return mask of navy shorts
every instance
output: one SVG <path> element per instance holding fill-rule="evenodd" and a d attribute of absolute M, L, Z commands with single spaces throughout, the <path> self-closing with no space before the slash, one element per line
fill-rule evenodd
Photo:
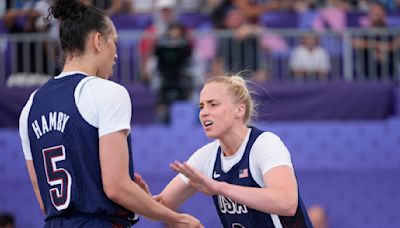
<path fill-rule="evenodd" d="M 74 227 L 80 228 L 78 227 L 91 228 L 121 228 L 130 227 L 135 223 L 130 223 L 124 219 L 110 219 L 106 216 L 104 216 L 93 214 L 73 213 L 71 214 L 65 214 L 53 217 L 47 220 L 46 221 L 44 227 L 47 228 L 64 228 L 62 227 L 69 228 Z"/>

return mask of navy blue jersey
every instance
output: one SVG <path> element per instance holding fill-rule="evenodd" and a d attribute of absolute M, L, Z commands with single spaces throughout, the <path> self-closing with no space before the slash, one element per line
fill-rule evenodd
<path fill-rule="evenodd" d="M 213 200 L 219 216 L 222 223 L 225 228 L 240 228 L 244 227 L 251 228 L 255 227 L 260 228 L 273 228 L 275 227 L 270 214 L 264 213 L 241 204 L 221 195 L 214 195 Z M 236 164 L 226 173 L 222 170 L 221 163 L 221 158 L 222 154 L 219 146 L 213 171 L 213 179 L 226 182 L 231 184 L 250 187 L 256 187 L 261 188 L 252 177 L 249 165 L 249 159 L 250 151 L 255 141 L 259 135 L 263 133 L 262 131 L 256 128 L 252 127 L 248 142 L 245 149 L 242 159 Z M 295 215 L 291 217 L 279 216 L 282 227 L 305 228 L 312 227 L 311 223 L 300 196 L 298 197 L 298 207 Z"/>
<path fill-rule="evenodd" d="M 99 143 L 98 128 L 94 127 L 85 121 L 79 112 L 75 102 L 74 93 L 76 86 L 86 76 L 81 73 L 50 80 L 38 90 L 34 96 L 31 108 L 28 117 L 28 132 L 32 156 L 41 195 L 46 213 L 46 221 L 64 216 L 77 215 L 109 220 L 113 222 L 127 225 L 134 220 L 135 214 L 111 201 L 104 193 L 101 176 L 99 156 Z M 128 136 L 130 173 L 132 180 L 134 177 L 134 173 L 131 155 L 130 136 Z"/>

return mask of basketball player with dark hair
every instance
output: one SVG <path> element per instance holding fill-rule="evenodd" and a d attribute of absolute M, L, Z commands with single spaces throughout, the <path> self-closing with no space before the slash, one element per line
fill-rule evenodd
<path fill-rule="evenodd" d="M 127 92 L 122 86 L 108 80 L 113 73 L 112 68 L 117 57 L 116 48 L 118 39 L 114 25 L 109 18 L 96 8 L 74 0 L 56 0 L 49 10 L 51 16 L 60 20 L 60 36 L 61 46 L 64 52 L 65 64 L 61 74 L 51 79 L 31 95 L 20 116 L 20 135 L 30 177 L 39 203 L 45 214 L 45 227 L 129 227 L 138 221 L 137 213 L 152 219 L 159 220 L 170 224 L 174 227 L 202 227 L 199 221 L 190 215 L 177 213 L 158 203 L 135 182 L 130 141 L 131 100 Z"/>

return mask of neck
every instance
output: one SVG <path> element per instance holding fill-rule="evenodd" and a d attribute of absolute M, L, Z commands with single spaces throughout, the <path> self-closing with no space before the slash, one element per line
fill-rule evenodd
<path fill-rule="evenodd" d="M 97 71 L 95 65 L 91 62 L 90 58 L 83 56 L 77 56 L 75 57 L 71 57 L 66 59 L 66 62 L 63 68 L 63 72 L 76 71 L 80 71 L 85 73 L 88 75 L 94 76 L 97 75 Z"/>
<path fill-rule="evenodd" d="M 241 126 L 234 129 L 229 130 L 229 133 L 225 134 L 226 135 L 219 139 L 221 147 L 222 150 L 225 156 L 231 156 L 235 154 L 238 150 L 243 142 L 249 130 L 245 125 L 241 125 Z"/>

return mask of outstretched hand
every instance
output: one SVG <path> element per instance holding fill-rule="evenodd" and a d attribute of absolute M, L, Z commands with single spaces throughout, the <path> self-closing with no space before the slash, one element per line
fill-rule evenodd
<path fill-rule="evenodd" d="M 188 214 L 180 214 L 180 218 L 178 222 L 170 224 L 168 224 L 168 227 L 171 228 L 204 228 L 204 227 L 199 220 L 192 216 Z"/>
<path fill-rule="evenodd" d="M 193 187 L 197 189 L 199 191 L 204 193 L 208 195 L 214 195 L 218 194 L 220 188 L 221 182 L 215 180 L 205 175 L 201 172 L 197 170 L 193 167 L 185 162 L 184 163 L 177 161 L 176 161 L 172 163 L 171 162 L 170 167 L 177 172 L 181 173 L 186 176 L 189 180 L 189 184 Z"/>
<path fill-rule="evenodd" d="M 152 196 L 152 195 L 149 188 L 147 184 L 141 176 L 140 174 L 136 173 L 134 174 L 135 182 L 135 183 L 139 185 L 139 187 L 143 190 L 148 194 L 151 196 Z"/>

